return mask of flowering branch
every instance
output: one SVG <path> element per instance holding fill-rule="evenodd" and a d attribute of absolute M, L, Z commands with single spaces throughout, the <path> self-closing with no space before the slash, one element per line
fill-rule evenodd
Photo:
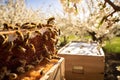
<path fill-rule="evenodd" d="M 106 18 L 113 15 L 114 13 L 120 11 L 120 6 L 115 5 L 114 3 L 109 0 L 105 0 L 104 6 L 105 5 L 106 5 L 107 2 L 114 10 L 113 12 L 109 14 Z"/>

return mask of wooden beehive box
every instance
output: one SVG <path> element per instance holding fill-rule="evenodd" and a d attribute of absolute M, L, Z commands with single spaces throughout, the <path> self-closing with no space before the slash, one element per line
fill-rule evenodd
<path fill-rule="evenodd" d="M 95 43 L 89 43 L 76 41 L 72 41 L 74 42 L 71 42 L 62 48 L 58 51 L 58 55 L 65 58 L 65 76 L 66 80 L 104 80 L 104 69 L 105 63 L 104 65 L 105 56 L 103 51 L 102 48 L 98 47 L 99 46 Z"/>
<path fill-rule="evenodd" d="M 42 78 L 39 79 L 42 80 L 65 80 L 64 76 L 65 78 L 65 70 L 64 66 L 65 62 L 64 58 L 61 57 L 59 61 L 57 61 L 59 62 L 55 64 Z"/>

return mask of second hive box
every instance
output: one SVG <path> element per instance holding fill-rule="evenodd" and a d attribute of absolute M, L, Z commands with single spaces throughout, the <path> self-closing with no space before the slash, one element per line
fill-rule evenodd
<path fill-rule="evenodd" d="M 103 51 L 102 48 L 101 48 L 95 43 L 89 43 L 77 41 L 72 41 L 74 42 L 71 42 L 62 48 L 58 51 L 58 55 L 65 58 L 65 76 L 66 80 L 104 80 L 104 69 L 105 63 L 104 65 L 105 56 Z"/>

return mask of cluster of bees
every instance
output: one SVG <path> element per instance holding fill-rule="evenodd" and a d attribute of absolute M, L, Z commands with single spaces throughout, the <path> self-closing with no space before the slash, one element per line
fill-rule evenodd
<path fill-rule="evenodd" d="M 3 23 L 2 27 L 3 27 L 2 31 L 14 30 L 25 29 L 32 29 L 46 27 L 51 27 L 55 24 L 54 23 L 55 18 L 53 17 L 52 17 L 48 19 L 46 24 L 44 24 L 38 23 L 38 24 L 31 22 L 27 22 L 22 24 L 20 23 L 13 24 L 7 23 Z"/>
<path fill-rule="evenodd" d="M 34 68 L 35 66 L 39 64 L 43 61 L 50 62 L 51 59 L 55 58 L 59 58 L 57 55 L 56 45 L 58 40 L 58 31 L 55 26 L 54 27 L 51 23 L 52 20 L 53 22 L 54 18 L 50 18 L 49 20 L 48 18 L 47 24 L 24 23 L 23 25 L 19 25 L 18 23 L 15 25 L 20 27 L 14 27 L 14 28 L 5 23 L 3 25 L 3 31 L 0 32 L 0 80 L 21 80 L 23 79 L 18 79 L 18 76 L 25 73 L 30 70 Z M 39 73 L 42 75 L 42 72 Z"/>

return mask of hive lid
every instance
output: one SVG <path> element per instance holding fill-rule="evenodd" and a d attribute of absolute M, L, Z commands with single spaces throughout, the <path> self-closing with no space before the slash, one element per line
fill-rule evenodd
<path fill-rule="evenodd" d="M 98 43 L 89 43 L 78 41 L 73 41 L 71 42 L 62 48 L 58 51 L 58 54 L 63 54 L 76 55 L 84 55 L 97 56 L 104 56 L 104 54 L 102 48 L 101 48 L 96 44 Z"/>

